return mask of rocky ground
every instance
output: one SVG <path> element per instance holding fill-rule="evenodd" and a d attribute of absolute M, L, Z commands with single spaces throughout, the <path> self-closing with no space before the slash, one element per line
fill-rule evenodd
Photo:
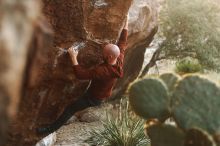
<path fill-rule="evenodd" d="M 61 128 L 57 131 L 57 139 L 55 144 L 53 145 L 56 146 L 89 146 L 89 144 L 84 141 L 90 137 L 90 135 L 89 131 L 90 131 L 93 129 L 100 129 L 104 128 L 102 126 L 101 120 L 104 120 L 106 117 L 106 112 L 112 109 L 112 106 L 109 104 L 105 104 L 105 105 L 95 108 L 89 108 L 78 114 L 76 119 L 74 120 L 69 122 L 68 125 L 66 125 Z"/>
<path fill-rule="evenodd" d="M 57 131 L 47 137 L 37 144 L 36 146 L 88 146 L 90 145 L 84 141 L 90 137 L 90 133 L 88 132 L 94 129 L 103 129 L 102 125 L 101 120 L 104 120 L 106 117 L 106 112 L 111 111 L 109 110 L 113 111 L 113 107 L 109 104 L 105 104 L 101 106 L 94 108 L 89 108 L 81 112 L 76 114 L 76 116 L 74 116 L 63 126 Z"/>

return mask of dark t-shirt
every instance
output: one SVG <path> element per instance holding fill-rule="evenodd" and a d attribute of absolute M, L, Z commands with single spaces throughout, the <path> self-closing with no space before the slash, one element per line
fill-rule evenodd
<path fill-rule="evenodd" d="M 111 96 L 112 90 L 117 80 L 117 78 L 119 78 L 123 77 L 123 67 L 124 53 L 127 45 L 127 41 L 128 31 L 125 29 L 123 29 L 120 36 L 119 40 L 117 44 L 120 49 L 120 54 L 115 65 L 111 65 L 106 63 L 103 63 L 96 67 L 97 68 L 89 69 L 83 68 L 83 67 L 79 65 L 75 65 L 73 66 L 75 75 L 78 79 L 91 80 L 91 83 L 88 89 L 88 94 L 95 98 L 101 99 L 105 99 Z"/>

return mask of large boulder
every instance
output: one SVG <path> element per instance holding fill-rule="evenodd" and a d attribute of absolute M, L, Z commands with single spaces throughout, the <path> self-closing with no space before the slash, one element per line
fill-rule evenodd
<path fill-rule="evenodd" d="M 25 71 L 27 60 L 27 55 L 29 51 L 28 47 L 34 30 L 36 21 L 40 15 L 40 3 L 36 1 L 22 1 L 8 0 L 6 1 L 0 1 L 0 55 L 1 53 L 0 62 L 0 145 L 3 145 L 6 137 L 6 132 L 8 128 L 8 124 L 10 119 L 14 119 L 16 114 L 18 103 L 22 94 L 23 86 L 23 82 L 26 78 L 25 75 Z"/>
<path fill-rule="evenodd" d="M 27 59 L 26 71 L 25 73 L 26 77 L 23 83 L 23 88 L 20 101 L 19 109 L 17 115 L 17 119 L 13 121 L 11 125 L 8 146 L 14 145 L 21 146 L 28 146 L 33 145 L 43 137 L 36 134 L 35 129 L 41 125 L 50 123 L 56 119 L 62 112 L 65 107 L 83 94 L 89 83 L 88 81 L 81 81 L 75 78 L 72 68 L 71 62 L 65 48 L 69 47 L 74 43 L 84 43 L 85 47 L 79 52 L 79 63 L 88 68 L 96 65 L 103 61 L 102 56 L 102 50 L 99 44 L 103 42 L 116 42 L 122 29 L 125 18 L 129 10 L 130 17 L 129 22 L 129 41 L 125 59 L 124 70 L 125 74 L 123 78 L 118 81 L 113 93 L 113 97 L 121 96 L 129 83 L 137 77 L 142 67 L 146 47 L 150 44 L 157 29 L 157 3 L 153 0 L 133 0 L 118 0 L 70 0 L 66 1 L 58 0 L 54 1 L 42 0 L 43 6 L 43 13 L 46 19 L 40 17 L 35 27 L 35 31 L 32 37 L 32 41 L 29 46 L 29 53 Z"/>

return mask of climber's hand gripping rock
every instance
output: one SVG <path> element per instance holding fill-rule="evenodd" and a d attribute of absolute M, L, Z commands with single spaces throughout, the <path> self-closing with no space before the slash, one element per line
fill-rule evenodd
<path fill-rule="evenodd" d="M 78 65 L 77 57 L 78 55 L 78 51 L 79 50 L 75 49 L 76 48 L 72 46 L 72 48 L 71 46 L 68 50 L 68 52 L 71 58 L 73 65 Z"/>

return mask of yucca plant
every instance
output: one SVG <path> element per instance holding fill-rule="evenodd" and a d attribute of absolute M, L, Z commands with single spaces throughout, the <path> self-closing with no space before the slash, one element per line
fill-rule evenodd
<path fill-rule="evenodd" d="M 91 136 L 86 142 L 92 145 L 101 146 L 146 146 L 150 143 L 148 139 L 146 137 L 144 133 L 144 129 L 143 124 L 144 126 L 144 121 L 138 117 L 136 116 L 129 110 L 127 100 L 126 102 L 126 106 L 124 107 L 122 101 L 118 110 L 118 112 L 117 116 L 115 116 L 111 113 L 107 112 L 107 117 L 105 121 L 102 121 L 104 129 L 100 130 L 93 130 L 90 132 Z"/>

